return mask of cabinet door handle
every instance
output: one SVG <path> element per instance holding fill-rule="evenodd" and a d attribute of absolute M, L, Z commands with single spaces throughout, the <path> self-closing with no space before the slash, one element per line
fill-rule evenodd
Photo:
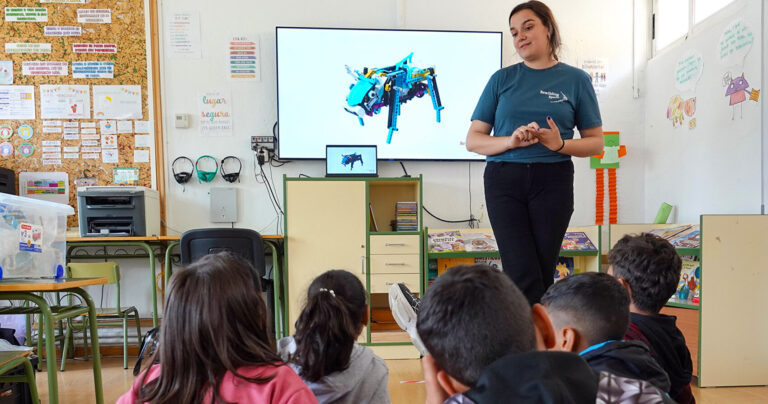
<path fill-rule="evenodd" d="M 385 266 L 404 266 L 407 265 L 403 262 L 396 262 L 392 263 L 389 262 L 385 263 Z"/>
<path fill-rule="evenodd" d="M 391 286 L 395 283 L 393 282 L 385 282 L 385 285 L 387 286 Z"/>
<path fill-rule="evenodd" d="M 385 243 L 386 248 L 387 247 L 396 246 L 403 246 L 403 247 L 407 244 L 403 243 Z"/>
<path fill-rule="evenodd" d="M 361 274 L 365 275 L 365 256 L 361 256 Z"/>

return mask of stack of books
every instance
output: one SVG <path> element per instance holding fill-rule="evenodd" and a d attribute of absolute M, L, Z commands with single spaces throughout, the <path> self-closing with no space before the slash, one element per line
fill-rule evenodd
<path fill-rule="evenodd" d="M 404 201 L 402 202 L 396 202 L 396 231 L 418 231 L 418 202 Z"/>

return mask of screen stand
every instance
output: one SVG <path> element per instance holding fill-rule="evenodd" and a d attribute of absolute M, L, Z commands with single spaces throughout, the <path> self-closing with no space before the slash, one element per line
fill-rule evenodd
<path fill-rule="evenodd" d="M 400 177 L 403 178 L 409 178 L 411 177 L 407 172 L 403 163 L 401 162 L 399 162 L 404 172 L 404 175 Z"/>

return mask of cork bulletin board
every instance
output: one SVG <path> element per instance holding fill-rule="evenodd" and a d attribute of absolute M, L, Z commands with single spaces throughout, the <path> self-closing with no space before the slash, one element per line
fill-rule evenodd
<path fill-rule="evenodd" d="M 115 185 L 115 171 L 121 174 L 118 179 L 129 185 L 152 186 L 154 151 L 154 125 L 150 118 L 152 96 L 149 92 L 151 71 L 148 67 L 146 8 L 144 0 L 5 0 L 0 8 L 3 17 L 0 21 L 0 166 L 13 169 L 18 172 L 66 172 L 69 176 L 69 204 L 76 208 L 76 179 L 85 175 L 95 178 L 96 185 Z M 76 226 L 76 215 L 69 217 L 68 226 Z"/>

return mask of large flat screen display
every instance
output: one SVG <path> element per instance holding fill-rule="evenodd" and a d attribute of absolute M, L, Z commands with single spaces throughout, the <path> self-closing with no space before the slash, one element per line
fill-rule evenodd
<path fill-rule="evenodd" d="M 276 27 L 278 102 L 278 156 L 282 159 L 325 159 L 326 144 L 378 145 L 378 159 L 395 160 L 479 160 L 485 157 L 467 151 L 464 144 L 472 113 L 479 97 L 490 76 L 501 67 L 502 36 L 500 32 L 429 31 Z"/>

